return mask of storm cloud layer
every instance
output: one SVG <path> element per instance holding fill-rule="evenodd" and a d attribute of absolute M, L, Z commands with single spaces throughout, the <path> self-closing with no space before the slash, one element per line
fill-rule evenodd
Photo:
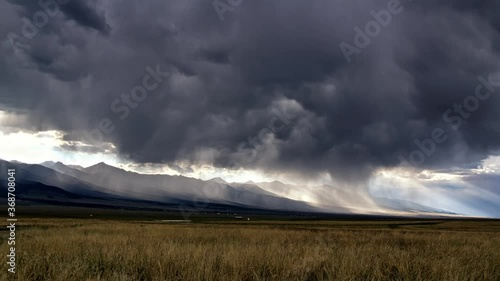
<path fill-rule="evenodd" d="M 38 31 L 20 47 L 13 42 L 11 32 L 22 37 L 25 19 L 32 20 L 35 13 L 43 9 L 34 2 L 0 1 L 1 26 L 0 87 L 0 109 L 27 114 L 24 130 L 61 130 L 67 133 L 66 139 L 78 140 L 98 146 L 95 140 L 113 143 L 119 154 L 135 162 L 174 164 L 178 162 L 295 173 L 313 176 L 326 171 L 336 178 L 349 180 L 366 177 L 377 168 L 400 166 L 405 160 L 419 167 L 445 167 L 470 165 L 498 152 L 500 145 L 500 20 L 500 5 L 492 1 L 319 1 L 288 0 L 264 1 L 220 1 L 230 6 L 218 6 L 217 1 L 92 1 L 70 0 L 57 5 L 58 9 Z M 362 48 L 356 47 L 357 27 L 365 33 L 367 24 L 390 5 L 398 5 L 400 12 L 391 16 L 391 20 Z M 343 42 L 360 49 L 347 60 L 339 45 Z M 129 100 L 136 86 L 146 88 L 138 100 Z M 433 148 L 426 139 L 432 139 L 439 129 L 441 141 Z M 483 99 L 474 99 L 478 86 Z"/>

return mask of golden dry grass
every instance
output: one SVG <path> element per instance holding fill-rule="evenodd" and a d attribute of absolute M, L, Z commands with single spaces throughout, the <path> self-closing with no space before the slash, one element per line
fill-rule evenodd
<path fill-rule="evenodd" d="M 499 223 L 479 224 L 456 222 L 447 222 L 435 225 L 399 225 L 388 228 L 386 223 L 267 223 L 229 224 L 211 223 L 179 225 L 143 222 L 49 219 L 24 219 L 17 234 L 18 269 L 16 274 L 17 280 L 182 280 L 444 280 L 500 280 L 500 246 Z M 8 280 L 7 266 L 4 261 L 0 275 L 1 280 Z M 2 233 L 2 253 L 7 253 L 6 233 Z"/>

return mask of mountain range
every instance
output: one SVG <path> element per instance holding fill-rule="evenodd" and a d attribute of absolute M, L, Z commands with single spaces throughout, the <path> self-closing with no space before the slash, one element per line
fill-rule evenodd
<path fill-rule="evenodd" d="M 333 206 L 328 202 L 349 202 L 355 194 L 328 185 L 305 188 L 276 181 L 267 183 L 229 183 L 220 178 L 205 180 L 186 177 L 160 174 L 142 174 L 124 170 L 101 162 L 87 168 L 49 161 L 38 164 L 28 164 L 12 161 L 0 160 L 1 170 L 16 169 L 16 196 L 21 200 L 50 204 L 93 207 L 155 209 L 175 209 L 179 207 L 201 210 L 208 212 L 216 212 L 222 209 L 235 209 L 344 214 L 363 213 L 363 210 L 346 207 L 345 205 Z M 383 198 L 378 198 L 374 201 L 385 211 L 419 215 L 424 214 L 451 214 L 444 211 L 412 203 Z M 1 174 L 0 179 L 6 181 L 7 175 Z"/>

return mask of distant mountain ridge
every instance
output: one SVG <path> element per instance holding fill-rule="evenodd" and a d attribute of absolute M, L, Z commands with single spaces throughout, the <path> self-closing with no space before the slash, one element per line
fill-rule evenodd
<path fill-rule="evenodd" d="M 203 180 L 185 177 L 159 174 L 153 175 L 127 171 L 102 162 L 86 168 L 79 166 L 66 165 L 60 162 L 47 161 L 40 164 L 27 164 L 19 162 L 0 160 L 0 166 L 14 168 L 20 185 L 24 186 L 22 190 L 24 198 L 41 201 L 77 202 L 98 205 L 115 204 L 120 200 L 120 204 L 133 205 L 130 200 L 138 200 L 142 202 L 155 202 L 163 204 L 180 204 L 186 202 L 219 205 L 272 210 L 308 212 L 326 212 L 343 214 L 352 213 L 363 213 L 363 210 L 338 206 L 333 206 L 327 203 L 335 200 L 339 202 L 352 200 L 353 194 L 341 189 L 326 185 L 312 187 L 314 192 L 309 188 L 305 188 L 276 181 L 265 183 L 257 183 L 250 181 L 243 183 L 229 183 L 219 177 L 208 180 Z M 413 213 L 453 214 L 449 212 L 409 202 L 384 198 L 375 198 L 375 202 L 381 207 L 391 210 Z M 306 201 L 311 201 L 317 203 L 313 206 Z M 6 176 L 0 174 L 0 179 Z M 129 200 L 124 204 L 122 200 Z M 48 194 L 43 194 L 44 189 Z"/>
<path fill-rule="evenodd" d="M 59 162 L 44 162 L 43 165 L 18 163 L 3 161 L 0 165 L 16 168 L 18 178 L 30 182 L 59 188 L 65 191 L 80 195 L 98 198 L 146 200 L 153 202 L 168 203 L 196 201 L 218 204 L 223 204 L 239 206 L 245 206 L 273 210 L 288 210 L 314 212 L 320 210 L 304 202 L 289 199 L 276 196 L 256 186 L 244 186 L 240 188 L 218 181 L 205 181 L 181 176 L 159 175 L 146 175 L 127 171 L 102 163 L 85 168 L 79 169 L 72 168 Z"/>

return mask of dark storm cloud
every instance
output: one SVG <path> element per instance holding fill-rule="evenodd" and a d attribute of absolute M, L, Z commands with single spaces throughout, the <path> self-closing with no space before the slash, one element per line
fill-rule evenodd
<path fill-rule="evenodd" d="M 19 15 L 25 17 L 33 22 L 38 18 L 34 15 L 41 10 L 51 17 L 57 14 L 61 11 L 66 20 L 72 20 L 82 26 L 96 30 L 106 34 L 110 32 L 110 25 L 106 22 L 103 11 L 98 11 L 95 9 L 97 0 L 92 0 L 88 1 L 82 0 L 53 0 L 31 1 L 25 1 L 5 0 L 8 2 L 21 8 L 19 11 Z M 51 28 L 58 28 L 53 23 Z M 50 30 L 46 30 L 47 33 Z"/>
<path fill-rule="evenodd" d="M 74 137 L 89 142 L 84 137 L 75 137 L 74 132 L 92 132 L 105 117 L 112 122 L 113 132 L 103 134 L 105 140 L 115 144 L 119 153 L 135 161 L 172 164 L 176 161 L 212 164 L 227 167 L 297 172 L 311 175 L 326 171 L 337 177 L 349 180 L 366 177 L 375 168 L 396 166 L 418 148 L 414 141 L 429 138 L 435 128 L 442 128 L 448 136 L 447 142 L 437 145 L 434 153 L 426 158 L 421 167 L 445 167 L 475 162 L 500 149 L 500 113 L 497 109 L 500 101 L 500 87 L 455 131 L 443 119 L 443 113 L 475 92 L 479 76 L 499 72 L 499 6 L 487 1 L 401 1 L 403 10 L 348 64 L 339 46 L 341 42 L 353 43 L 355 25 L 362 28 L 374 18 L 369 11 L 387 9 L 387 1 L 246 1 L 225 14 L 222 23 L 210 1 L 155 1 L 123 3 L 116 1 L 95 2 L 95 6 L 76 0 L 61 9 L 65 16 L 53 18 L 40 35 L 31 40 L 27 58 L 14 56 L 7 39 L 2 46 L 0 102 L 7 107 L 29 110 L 30 120 L 40 128 L 58 128 L 72 133 Z M 170 74 L 122 119 L 110 107 L 116 99 L 123 105 L 122 94 L 128 95 L 149 73 L 144 69 L 157 66 Z M 15 11 L 21 16 L 35 11 L 26 5 L 21 11 L 3 3 L 1 35 L 6 38 L 8 32 L 19 30 L 19 19 L 8 13 Z"/>
<path fill-rule="evenodd" d="M 67 4 L 61 5 L 61 9 L 68 18 L 74 20 L 81 25 L 103 32 L 105 34 L 109 33 L 110 27 L 106 22 L 103 14 L 98 14 L 93 7 L 88 4 L 93 1 L 75 0 L 68 0 L 71 1 Z"/>

